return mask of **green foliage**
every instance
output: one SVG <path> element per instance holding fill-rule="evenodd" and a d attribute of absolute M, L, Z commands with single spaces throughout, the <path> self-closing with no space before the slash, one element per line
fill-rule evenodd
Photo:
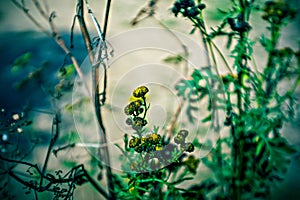
<path fill-rule="evenodd" d="M 267 198 L 273 185 L 283 179 L 295 150 L 282 135 L 283 124 L 291 120 L 294 113 L 294 93 L 298 85 L 299 75 L 299 51 L 295 51 L 289 47 L 277 48 L 277 44 L 279 39 L 282 26 L 287 24 L 291 19 L 295 18 L 295 11 L 286 1 L 267 1 L 261 10 L 263 19 L 269 23 L 270 37 L 262 36 L 260 42 L 268 55 L 266 66 L 259 66 L 265 70 L 261 74 L 249 64 L 255 54 L 252 49 L 256 42 L 249 37 L 249 32 L 256 27 L 251 27 L 249 19 L 252 10 L 258 8 L 254 1 L 233 1 L 232 9 L 223 12 L 224 18 L 222 22 L 216 29 L 212 28 L 212 33 L 208 33 L 205 28 L 204 20 L 200 12 L 194 16 L 187 15 L 183 4 L 187 3 L 191 6 L 196 5 L 191 1 L 176 1 L 172 10 L 176 17 L 180 13 L 191 21 L 202 33 L 209 46 L 213 44 L 212 40 L 218 37 L 228 36 L 228 42 L 227 47 L 230 48 L 234 40 L 236 45 L 231 49 L 232 68 L 235 72 L 219 76 L 223 83 L 218 82 L 218 74 L 210 73 L 206 76 L 203 70 L 195 70 L 192 74 L 190 79 L 181 81 L 176 87 L 179 96 L 183 97 L 188 103 L 187 112 L 188 116 L 192 116 L 191 111 L 198 108 L 193 108 L 191 104 L 208 97 L 208 109 L 210 113 L 203 121 L 210 121 L 215 109 L 223 110 L 226 114 L 224 125 L 230 127 L 230 135 L 219 139 L 216 146 L 210 151 L 210 156 L 202 159 L 203 163 L 212 170 L 217 180 L 214 186 L 222 191 L 215 196 L 219 198 L 240 199 Z M 218 91 L 213 93 L 207 88 L 215 88 L 216 83 L 218 88 L 224 87 L 226 102 L 218 97 Z M 279 86 L 285 81 L 292 81 L 292 87 L 283 93 L 279 91 Z M 224 153 L 221 147 L 225 145 L 230 149 L 230 153 Z M 209 48 L 212 56 L 214 52 Z M 184 7 L 178 10 L 177 6 Z"/>

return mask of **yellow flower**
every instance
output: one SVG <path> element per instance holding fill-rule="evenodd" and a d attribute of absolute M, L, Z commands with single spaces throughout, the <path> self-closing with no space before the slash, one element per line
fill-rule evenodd
<path fill-rule="evenodd" d="M 154 134 L 150 134 L 148 137 L 148 141 L 153 144 L 158 144 L 160 142 L 161 138 L 161 136 L 159 134 L 155 133 Z"/>
<path fill-rule="evenodd" d="M 147 143 L 147 138 L 146 137 L 142 137 L 141 140 L 141 144 Z"/>
<path fill-rule="evenodd" d="M 137 98 L 143 97 L 147 94 L 145 93 L 148 93 L 149 89 L 145 86 L 141 86 L 137 88 L 133 91 L 133 96 Z"/>
<path fill-rule="evenodd" d="M 160 145 L 156 145 L 155 148 L 156 151 L 160 151 L 163 150 L 163 146 L 159 144 Z"/>
<path fill-rule="evenodd" d="M 132 103 L 135 107 L 136 109 L 140 107 L 142 105 L 142 101 L 138 99 L 138 100 L 133 101 Z"/>
<path fill-rule="evenodd" d="M 134 187 L 130 187 L 128 191 L 130 192 L 128 193 L 133 193 L 135 189 Z"/>

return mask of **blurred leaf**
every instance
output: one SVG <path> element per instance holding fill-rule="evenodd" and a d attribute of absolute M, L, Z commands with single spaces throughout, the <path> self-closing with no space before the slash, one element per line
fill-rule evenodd
<path fill-rule="evenodd" d="M 73 109 L 82 107 L 83 105 L 91 101 L 90 100 L 88 97 L 84 97 L 82 98 L 81 98 L 72 104 L 67 104 L 65 107 L 66 110 L 68 111 L 72 111 Z"/>
<path fill-rule="evenodd" d="M 41 76 L 45 66 L 41 66 L 41 67 L 29 73 L 24 79 L 19 81 L 14 84 L 14 87 L 19 90 L 22 89 L 28 85 L 31 81 L 36 80 L 40 80 L 42 77 Z"/>
<path fill-rule="evenodd" d="M 169 63 L 177 65 L 181 63 L 183 60 L 184 62 L 184 59 L 181 54 L 178 54 L 174 56 L 169 56 L 164 59 L 163 61 L 167 63 Z"/>
<path fill-rule="evenodd" d="M 277 150 L 283 153 L 291 155 L 297 153 L 297 150 L 294 148 L 289 144 L 288 143 L 286 139 L 282 137 L 278 137 L 280 138 L 273 138 L 273 139 L 269 141 L 270 146 L 271 146 Z"/>
<path fill-rule="evenodd" d="M 210 115 L 212 114 L 209 115 L 203 119 L 202 120 L 203 124 L 204 123 L 211 121 L 212 116 Z"/>
<path fill-rule="evenodd" d="M 80 141 L 80 138 L 77 132 L 73 131 L 65 133 L 59 138 L 59 143 L 63 144 L 66 143 L 70 143 L 68 144 L 75 143 L 76 143 Z"/>
<path fill-rule="evenodd" d="M 65 66 L 61 67 L 57 74 L 57 77 L 61 79 L 62 78 L 69 78 L 75 74 L 76 74 L 76 72 L 75 68 L 73 64 L 72 64 Z"/>
<path fill-rule="evenodd" d="M 79 164 L 75 161 L 69 160 L 64 160 L 63 163 L 64 166 L 70 168 L 72 168 L 78 165 Z"/>
<path fill-rule="evenodd" d="M 185 198 L 183 199 L 208 199 L 207 195 L 217 187 L 219 185 L 214 181 L 209 179 L 204 181 L 196 185 L 193 185 L 186 190 L 186 192 L 181 195 Z"/>
<path fill-rule="evenodd" d="M 260 153 L 261 155 L 262 148 L 263 150 L 264 142 L 263 140 L 260 140 L 256 148 L 255 156 L 256 155 L 257 157 Z"/>
<path fill-rule="evenodd" d="M 13 73 L 16 73 L 23 68 L 27 66 L 28 66 L 29 63 L 32 57 L 32 53 L 28 52 L 24 54 L 16 59 L 11 69 L 12 74 Z"/>

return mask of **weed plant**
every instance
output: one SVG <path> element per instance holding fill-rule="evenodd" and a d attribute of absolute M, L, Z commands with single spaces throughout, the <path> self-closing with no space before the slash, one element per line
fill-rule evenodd
<path fill-rule="evenodd" d="M 294 20 L 297 12 L 287 0 L 231 0 L 229 8 L 225 10 L 220 8 L 214 12 L 222 16 L 219 25 L 212 28 L 204 17 L 209 1 L 193 0 L 175 0 L 165 12 L 169 12 L 176 18 L 184 18 L 191 27 L 191 34 L 200 34 L 201 41 L 207 52 L 208 65 L 200 69 L 194 69 L 192 73 L 177 83 L 175 88 L 178 95 L 186 105 L 186 115 L 193 123 L 202 120 L 205 124 L 218 117 L 218 113 L 224 113 L 226 119 L 214 128 L 221 134 L 207 156 L 200 158 L 193 152 L 197 149 L 205 148 L 207 141 L 197 138 L 192 141 L 188 141 L 189 130 L 183 129 L 177 130 L 175 126 L 167 133 L 157 126 L 148 124 L 147 111 L 152 108 L 145 95 L 152 95 L 148 85 L 137 85 L 134 91 L 128 91 L 128 96 L 133 96 L 128 104 L 124 102 L 124 110 L 122 114 L 127 116 L 126 123 L 133 132 L 129 134 L 124 134 L 123 145 L 116 144 L 122 155 L 120 159 L 123 172 L 114 172 L 110 165 L 109 149 L 105 146 L 98 149 L 99 155 L 106 165 L 91 157 L 91 164 L 98 169 L 88 169 L 85 164 L 77 164 L 66 171 L 60 169 L 48 171 L 50 157 L 60 155 L 64 150 L 75 147 L 78 142 L 76 136 L 58 147 L 57 143 L 60 139 L 60 127 L 62 123 L 62 112 L 58 102 L 71 91 L 76 73 L 88 92 L 88 98 L 83 100 L 93 105 L 99 131 L 99 144 L 107 144 L 107 134 L 103 120 L 103 107 L 106 103 L 107 73 L 108 44 L 106 40 L 106 34 L 111 1 L 107 0 L 103 32 L 87 1 L 78 0 L 76 13 L 71 33 L 71 47 L 67 46 L 55 25 L 55 12 L 51 13 L 45 1 L 32 0 L 33 4 L 46 23 L 50 24 L 50 29 L 45 29 L 43 25 L 26 6 L 25 1 L 10 0 L 13 4 L 31 20 L 43 32 L 55 41 L 66 55 L 64 65 L 58 69 L 56 85 L 47 85 L 44 89 L 51 99 L 53 111 L 40 111 L 53 116 L 51 137 L 44 163 L 33 163 L 25 161 L 39 142 L 36 137 L 30 136 L 31 148 L 24 150 L 18 141 L 25 137 L 23 131 L 33 132 L 30 126 L 34 123 L 27 114 L 35 109 L 28 107 L 17 113 L 10 113 L 1 107 L 0 147 L 1 179 L 1 191 L 2 199 L 13 199 L 16 195 L 9 193 L 12 179 L 23 186 L 24 192 L 32 198 L 38 199 L 41 193 L 51 194 L 54 199 L 73 199 L 76 188 L 89 183 L 104 199 L 231 199 L 235 200 L 248 199 L 268 199 L 274 186 L 282 180 L 296 151 L 283 136 L 283 126 L 292 120 L 295 113 L 295 93 L 300 80 L 300 50 L 278 46 L 281 34 L 287 24 Z M 72 54 L 73 32 L 76 20 L 78 21 L 89 57 L 92 68 L 92 87 L 91 92 L 76 59 Z M 46 66 L 32 68 L 29 75 L 15 85 L 21 89 L 33 81 L 42 85 L 45 81 L 42 77 L 43 70 Z M 150 0 L 132 22 L 132 26 L 141 22 L 141 16 L 154 18 L 160 0 Z M 256 31 L 256 27 L 251 24 L 252 15 L 260 15 L 267 25 L 266 32 L 259 39 L 251 38 L 250 33 Z M 93 41 L 85 24 L 84 11 L 86 7 L 100 35 Z M 28 67 L 32 55 L 28 53 L 16 59 L 12 67 L 13 72 Z M 198 167 L 201 162 L 214 174 L 207 179 L 199 180 L 195 178 L 197 173 L 202 173 Z M 261 46 L 267 55 L 264 62 L 255 62 L 254 46 Z M 231 56 L 224 55 L 215 43 L 218 38 L 227 39 L 227 46 Z M 195 116 L 194 112 L 201 101 L 206 101 L 207 109 L 207 116 Z M 165 62 L 178 64 L 189 58 L 185 54 L 167 58 Z M 226 66 L 227 72 L 219 71 L 220 66 Z M 103 68 L 103 78 L 100 80 L 99 69 Z M 285 91 L 280 90 L 281 85 L 289 85 Z M 71 104 L 67 109 L 73 109 Z M 167 26 L 160 22 L 166 29 Z"/>

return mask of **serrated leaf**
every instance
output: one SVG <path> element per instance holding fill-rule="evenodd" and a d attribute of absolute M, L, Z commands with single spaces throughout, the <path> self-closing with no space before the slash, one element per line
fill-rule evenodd
<path fill-rule="evenodd" d="M 198 109 L 198 108 L 190 104 L 189 104 L 186 110 L 186 112 L 188 119 L 192 122 L 190 123 L 194 123 L 194 121 L 198 118 L 194 116 L 193 112 L 197 111 Z"/>

